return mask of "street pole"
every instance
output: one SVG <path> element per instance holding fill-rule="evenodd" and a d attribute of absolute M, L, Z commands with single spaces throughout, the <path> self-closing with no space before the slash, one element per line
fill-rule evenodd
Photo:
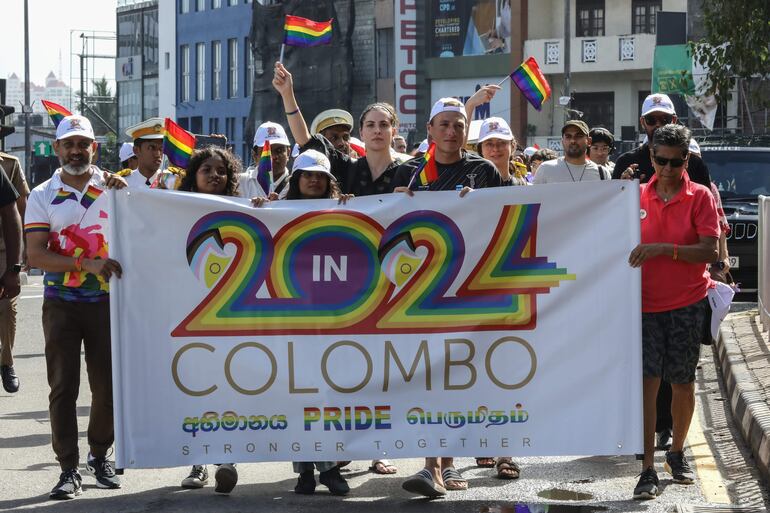
<path fill-rule="evenodd" d="M 571 15 L 570 10 L 571 0 L 565 0 L 564 33 L 564 96 L 570 97 L 570 65 L 571 47 L 570 24 Z M 565 122 L 570 118 L 569 109 L 564 109 Z M 571 108 L 571 103 L 567 105 Z"/>
<path fill-rule="evenodd" d="M 31 143 L 31 121 L 30 117 L 31 113 L 30 98 L 30 77 L 29 54 L 29 27 L 28 4 L 28 0 L 24 0 L 24 36 L 25 82 L 25 101 L 22 110 L 25 120 L 25 169 L 27 181 L 31 183 L 32 152 Z"/>

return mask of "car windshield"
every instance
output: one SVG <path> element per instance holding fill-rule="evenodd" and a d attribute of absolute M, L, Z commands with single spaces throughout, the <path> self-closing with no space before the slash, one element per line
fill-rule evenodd
<path fill-rule="evenodd" d="M 723 199 L 728 199 L 732 197 L 747 196 L 770 195 L 770 152 L 762 151 L 709 151 L 704 149 L 701 156 L 708 166 L 712 181 L 715 183 Z"/>

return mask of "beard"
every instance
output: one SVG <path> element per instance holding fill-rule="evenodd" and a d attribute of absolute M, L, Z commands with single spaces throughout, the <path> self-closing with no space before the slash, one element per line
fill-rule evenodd
<path fill-rule="evenodd" d="M 582 148 L 579 146 L 576 148 L 570 145 L 569 144 L 565 150 L 565 155 L 571 158 L 577 158 L 581 156 L 586 154 L 586 148 Z"/>
<path fill-rule="evenodd" d="M 85 174 L 90 168 L 90 163 L 86 162 L 79 165 L 74 165 L 69 163 L 67 164 L 62 164 L 62 169 L 67 173 L 74 176 L 79 176 Z"/>

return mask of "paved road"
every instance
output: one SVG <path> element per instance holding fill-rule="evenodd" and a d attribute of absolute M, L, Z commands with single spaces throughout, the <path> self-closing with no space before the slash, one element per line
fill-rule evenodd
<path fill-rule="evenodd" d="M 94 488 L 92 478 L 85 477 L 86 492 L 75 501 L 56 503 L 47 500 L 47 493 L 58 478 L 58 468 L 51 449 L 47 405 L 47 388 L 40 317 L 42 286 L 40 277 L 33 277 L 23 289 L 19 305 L 19 327 L 16 368 L 22 380 L 22 390 L 13 396 L 0 391 L 0 510 L 81 511 L 138 512 L 145 511 L 202 512 L 267 510 L 272 512 L 325 511 L 336 513 L 370 511 L 513 512 L 515 503 L 550 504 L 549 512 L 584 511 L 606 508 L 612 511 L 669 511 L 674 504 L 736 504 L 759 506 L 768 504 L 749 455 L 732 426 L 711 350 L 704 349 L 698 374 L 697 403 L 698 414 L 689 440 L 691 456 L 697 465 L 700 483 L 693 486 L 674 485 L 662 472 L 663 493 L 658 500 L 641 503 L 629 500 L 640 467 L 633 457 L 521 458 L 522 478 L 514 482 L 494 480 L 491 470 L 474 468 L 472 459 L 460 458 L 456 465 L 469 478 L 471 489 L 466 492 L 453 492 L 445 499 L 430 502 L 410 496 L 400 488 L 401 479 L 421 467 L 420 460 L 399 460 L 400 473 L 391 477 L 375 476 L 367 471 L 368 462 L 353 462 L 345 473 L 353 492 L 346 498 L 333 497 L 322 491 L 311 497 L 296 496 L 292 491 L 296 479 L 288 463 L 240 464 L 240 483 L 233 494 L 227 497 L 214 495 L 212 486 L 196 491 L 181 490 L 177 485 L 187 472 L 186 468 L 142 470 L 128 470 L 124 477 L 124 487 L 118 491 L 106 491 Z M 84 369 L 78 410 L 81 435 L 81 454 L 86 454 L 85 433 L 90 396 Z M 554 488 L 589 494 L 591 498 L 585 501 L 549 500 L 537 495 Z M 580 506 L 577 510 L 557 508 L 556 503 Z"/>

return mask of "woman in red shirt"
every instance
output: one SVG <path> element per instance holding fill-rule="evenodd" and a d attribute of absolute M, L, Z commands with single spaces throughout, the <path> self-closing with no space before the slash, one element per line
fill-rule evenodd
<path fill-rule="evenodd" d="M 683 447 L 694 410 L 694 381 L 701 343 L 709 329 L 707 291 L 713 285 L 706 266 L 717 259 L 717 242 L 720 232 L 715 201 L 708 188 L 690 181 L 687 171 L 690 131 L 684 126 L 669 124 L 656 130 L 650 149 L 655 175 L 648 183 L 641 186 L 640 200 L 641 214 L 641 242 L 629 255 L 630 266 L 642 268 L 642 333 L 643 363 L 644 450 L 643 471 L 634 492 L 634 499 L 652 499 L 658 495 L 658 479 L 653 460 L 656 417 L 656 399 L 661 377 L 672 384 L 673 442 L 666 455 L 665 470 L 671 474 L 675 483 L 692 484 L 695 477 L 683 453 Z"/>

